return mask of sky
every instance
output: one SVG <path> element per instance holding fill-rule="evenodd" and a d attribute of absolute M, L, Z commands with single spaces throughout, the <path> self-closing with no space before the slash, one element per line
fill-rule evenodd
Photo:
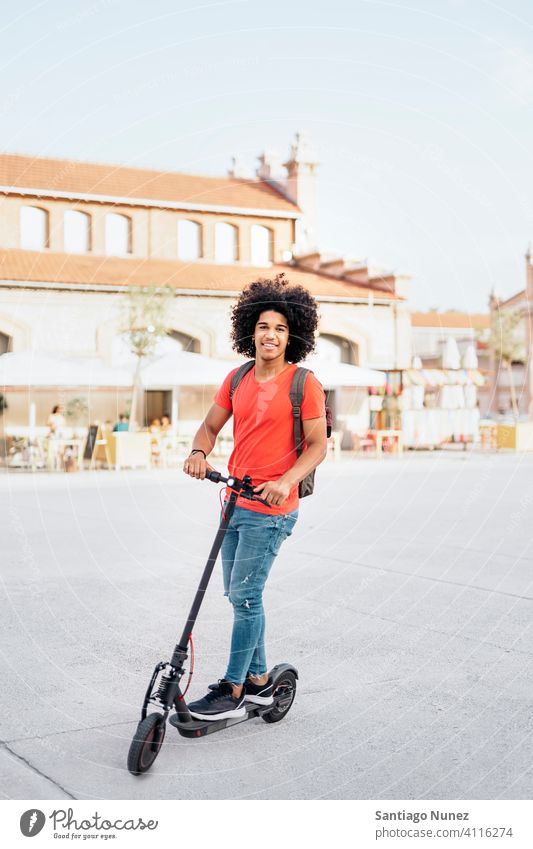
<path fill-rule="evenodd" d="M 304 131 L 318 152 L 319 241 L 322 252 L 362 260 L 411 276 L 410 303 L 414 309 L 485 311 L 491 289 L 504 298 L 525 287 L 525 254 L 533 233 L 533 9 L 532 0 L 326 0 L 232 0 L 202 3 L 191 0 L 46 0 L 39 2 L 3 0 L 0 24 L 0 145 L 3 151 L 210 174 L 225 174 L 235 154 L 254 170 L 260 153 L 270 149 L 286 159 L 296 131 Z"/>

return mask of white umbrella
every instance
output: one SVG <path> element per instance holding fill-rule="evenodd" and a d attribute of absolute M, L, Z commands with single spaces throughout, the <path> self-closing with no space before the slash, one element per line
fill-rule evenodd
<path fill-rule="evenodd" d="M 299 364 L 312 370 L 319 381 L 326 387 L 359 387 L 382 386 L 386 384 L 386 377 L 384 372 L 368 368 L 350 365 L 345 363 L 328 361 L 313 357 L 309 357 L 306 361 Z"/>
<path fill-rule="evenodd" d="M 470 370 L 478 369 L 478 360 L 476 352 L 474 345 L 469 345 L 466 350 L 463 359 L 463 368 Z"/>
<path fill-rule="evenodd" d="M 59 353 L 43 354 L 31 351 L 16 353 L 8 353 L 0 356 L 0 387 L 14 386 L 52 387 L 59 386 L 82 387 L 100 386 L 131 387 L 133 378 L 132 369 L 124 366 L 109 366 L 98 357 L 74 358 Z M 219 386 L 232 369 L 239 365 L 240 361 L 224 361 L 188 352 L 178 351 L 148 361 L 143 367 L 141 373 L 142 385 L 146 388 L 181 386 Z M 302 365 L 311 369 L 325 386 L 381 386 L 385 384 L 385 374 L 380 371 L 311 357 Z"/>
<path fill-rule="evenodd" d="M 448 335 L 442 357 L 442 367 L 445 369 L 459 369 L 461 365 L 461 360 L 456 338 Z"/>
<path fill-rule="evenodd" d="M 34 351 L 26 351 L 17 353 L 8 353 L 0 356 L 0 386 L 50 387 L 65 386 L 73 387 L 90 386 L 104 386 L 127 387 L 131 386 L 131 375 L 128 369 L 108 367 L 99 357 L 75 358 L 59 353 L 45 355 Z"/>
<path fill-rule="evenodd" d="M 225 361 L 207 357 L 200 354 L 180 351 L 176 351 L 149 360 L 141 370 L 141 377 L 142 385 L 146 388 L 152 388 L 170 386 L 217 386 L 221 384 L 229 372 L 240 364 L 234 361 Z"/>

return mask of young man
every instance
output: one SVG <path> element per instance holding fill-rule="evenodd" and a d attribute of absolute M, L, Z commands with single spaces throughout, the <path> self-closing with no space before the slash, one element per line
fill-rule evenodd
<path fill-rule="evenodd" d="M 327 450 L 324 390 L 312 373 L 306 376 L 301 414 L 305 446 L 299 458 L 296 454 L 293 427 L 293 412 L 289 392 L 296 365 L 313 350 L 318 319 L 317 304 L 307 290 L 300 286 L 291 286 L 280 276 L 272 280 L 259 280 L 246 287 L 232 311 L 232 340 L 234 350 L 255 359 L 255 365 L 242 379 L 230 399 L 230 384 L 235 368 L 226 378 L 215 396 L 214 401 L 194 439 L 191 452 L 184 465 L 184 472 L 198 479 L 204 479 L 208 465 L 206 459 L 213 447 L 218 433 L 233 413 L 234 419 L 234 449 L 228 463 L 230 474 L 240 478 L 248 473 L 255 485 L 254 489 L 270 506 L 239 499 L 221 548 L 225 594 L 233 605 L 234 617 L 229 663 L 224 677 L 201 699 L 188 705 L 193 717 L 210 720 L 245 714 L 244 700 L 267 705 L 273 703 L 272 682 L 268 678 L 264 644 L 265 622 L 262 594 L 268 574 L 283 541 L 292 533 L 298 514 L 298 483 L 324 459 Z"/>

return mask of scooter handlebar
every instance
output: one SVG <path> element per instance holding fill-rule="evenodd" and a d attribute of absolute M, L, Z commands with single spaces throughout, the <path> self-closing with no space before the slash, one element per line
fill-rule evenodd
<path fill-rule="evenodd" d="M 240 496 L 252 501 L 256 501 L 261 503 L 270 508 L 273 506 L 259 496 L 254 494 L 252 480 L 241 480 L 232 476 L 224 477 L 220 472 L 213 470 L 206 471 L 205 477 L 215 483 L 226 483 L 229 487 L 237 490 Z"/>

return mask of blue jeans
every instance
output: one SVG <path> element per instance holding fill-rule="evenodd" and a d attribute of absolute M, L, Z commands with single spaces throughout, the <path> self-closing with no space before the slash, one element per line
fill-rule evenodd
<path fill-rule="evenodd" d="M 225 679 L 235 684 L 243 683 L 248 673 L 255 676 L 263 675 L 267 670 L 264 642 L 265 630 L 265 616 L 262 601 L 262 594 L 269 572 L 282 543 L 292 532 L 298 516 L 298 509 L 288 514 L 274 516 L 236 507 L 225 535 L 221 550 L 223 572 L 224 592 L 233 606 L 234 616 L 230 655 Z"/>

